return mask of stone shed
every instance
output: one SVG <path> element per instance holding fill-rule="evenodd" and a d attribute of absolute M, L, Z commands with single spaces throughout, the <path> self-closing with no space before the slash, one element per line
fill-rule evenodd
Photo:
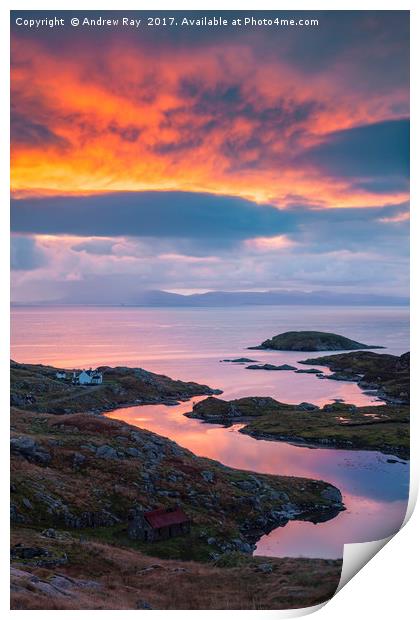
<path fill-rule="evenodd" d="M 169 539 L 176 536 L 180 536 L 189 534 L 191 529 L 191 519 L 178 507 L 156 509 L 152 511 L 136 513 L 128 524 L 128 534 L 129 538 L 148 542 L 152 542 Z"/>

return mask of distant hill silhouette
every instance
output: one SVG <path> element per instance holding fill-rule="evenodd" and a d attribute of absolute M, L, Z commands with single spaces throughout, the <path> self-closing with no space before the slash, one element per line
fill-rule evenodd
<path fill-rule="evenodd" d="M 361 293 L 336 293 L 325 291 L 312 292 L 290 291 L 286 290 L 280 291 L 253 292 L 243 291 L 236 292 L 218 291 L 186 295 L 159 290 L 147 290 L 122 296 L 110 290 L 106 291 L 87 290 L 63 297 L 53 301 L 42 301 L 32 304 L 14 304 L 12 305 L 118 305 L 153 307 L 233 307 L 251 305 L 320 305 L 343 306 L 404 306 L 409 304 L 408 298 Z"/>

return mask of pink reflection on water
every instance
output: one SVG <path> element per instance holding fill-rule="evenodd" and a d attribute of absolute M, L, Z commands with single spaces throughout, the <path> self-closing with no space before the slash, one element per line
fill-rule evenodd
<path fill-rule="evenodd" d="M 385 455 L 375 452 L 309 448 L 286 443 L 257 440 L 239 432 L 242 425 L 238 424 L 228 428 L 217 425 L 210 425 L 185 417 L 182 413 L 192 410 L 192 404 L 200 399 L 196 398 L 172 408 L 161 405 L 126 408 L 111 412 L 108 416 L 152 431 L 170 438 L 198 455 L 215 459 L 231 467 L 264 473 L 307 477 L 324 480 L 337 486 L 342 492 L 346 510 L 330 521 L 314 525 L 303 522 L 289 522 L 285 528 L 280 528 L 261 538 L 255 552 L 260 555 L 321 557 L 328 558 L 342 557 L 343 543 L 368 541 L 385 537 L 397 531 L 404 518 L 408 491 L 408 466 L 402 462 L 388 463 Z"/>
<path fill-rule="evenodd" d="M 320 405 L 339 399 L 358 405 L 378 404 L 374 397 L 362 393 L 356 384 L 318 378 L 314 375 L 286 371 L 272 372 L 247 370 L 244 365 L 219 362 L 227 358 L 248 357 L 263 363 L 299 365 L 299 360 L 318 355 L 292 352 L 251 351 L 245 348 L 283 331 L 309 329 L 339 333 L 359 341 L 385 345 L 388 353 L 401 354 L 408 349 L 408 311 L 404 308 L 352 308 L 266 307 L 178 309 L 156 308 L 97 308 L 75 307 L 49 308 L 13 308 L 12 319 L 12 357 L 19 362 L 48 364 L 66 368 L 77 368 L 104 365 L 138 367 L 188 381 L 194 381 L 223 389 L 223 398 L 230 399 L 246 396 L 270 396 L 286 403 L 310 402 Z M 293 521 L 260 540 L 257 551 L 261 554 L 322 557 L 341 557 L 343 543 L 367 541 L 384 537 L 396 531 L 403 521 L 408 493 L 408 466 L 400 463 L 388 463 L 386 456 L 373 452 L 313 449 L 278 442 L 258 441 L 239 432 L 240 425 L 227 429 L 186 418 L 182 413 L 191 410 L 193 403 L 184 403 L 176 407 L 152 406 L 121 409 L 108 415 L 170 438 L 199 455 L 218 460 L 230 466 L 257 472 L 308 477 L 328 481 L 341 489 L 347 510 L 331 521 L 318 525 Z"/>
<path fill-rule="evenodd" d="M 244 365 L 221 363 L 221 359 L 246 356 L 264 363 L 299 365 L 300 360 L 317 354 L 290 352 L 252 351 L 246 347 L 259 343 L 270 335 L 291 329 L 317 329 L 342 333 L 361 341 L 373 341 L 387 346 L 387 352 L 399 354 L 408 349 L 408 312 L 402 308 L 358 308 L 262 307 L 181 309 L 167 308 L 128 308 L 72 307 L 50 308 L 35 307 L 31 308 L 14 308 L 12 315 L 12 356 L 16 361 L 49 364 L 66 368 L 111 365 L 138 366 L 179 379 L 204 383 L 222 389 L 227 399 L 251 395 L 268 395 L 290 403 L 298 403 L 304 400 L 318 404 L 323 404 L 337 398 L 359 405 L 374 403 L 375 399 L 362 393 L 355 384 L 321 379 L 316 376 L 285 371 L 272 372 L 247 370 Z"/>
<path fill-rule="evenodd" d="M 350 517 L 348 512 L 343 512 L 329 522 L 314 524 L 308 522 L 290 521 L 285 528 L 278 528 L 268 535 L 261 538 L 257 545 L 256 555 L 276 556 L 338 558 L 343 556 L 343 544 L 369 541 L 382 539 L 398 531 L 400 527 L 405 514 L 407 504 L 405 500 L 397 501 L 384 506 L 382 502 L 370 502 L 364 498 L 346 495 L 345 500 L 347 510 L 352 512 Z"/>

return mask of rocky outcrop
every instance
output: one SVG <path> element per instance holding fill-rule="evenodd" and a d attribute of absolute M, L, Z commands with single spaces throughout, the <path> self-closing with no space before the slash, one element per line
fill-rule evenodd
<path fill-rule="evenodd" d="M 100 367 L 104 380 L 102 384 L 85 386 L 73 385 L 70 379 L 64 380 L 55 378 L 58 369 L 50 366 L 23 364 L 11 362 L 11 405 L 21 409 L 40 412 L 60 414 L 68 414 L 76 412 L 102 412 L 125 406 L 162 403 L 172 405 L 195 396 L 202 395 L 220 394 L 221 390 L 215 390 L 206 385 L 172 379 L 164 375 L 159 375 L 140 368 L 114 367 Z M 72 376 L 72 370 L 67 370 L 67 376 Z"/>
<path fill-rule="evenodd" d="M 38 577 L 30 571 L 30 566 L 41 566 L 46 569 L 61 563 L 45 563 L 45 557 L 52 554 L 47 550 L 42 550 L 43 552 L 41 564 L 34 562 L 24 564 L 25 571 L 20 565 L 12 565 L 10 573 L 12 594 L 22 593 L 35 599 L 39 596 L 56 602 L 55 608 L 60 608 L 60 601 L 70 599 L 70 605 L 74 605 L 77 598 L 77 594 L 80 590 L 95 591 L 96 595 L 103 586 L 97 581 L 90 579 L 76 579 L 67 575 L 54 573 L 47 579 Z M 12 559 L 16 558 L 13 554 L 12 549 Z M 68 562 L 61 562 L 62 565 Z"/>
<path fill-rule="evenodd" d="M 256 370 L 279 371 L 291 371 L 296 370 L 296 367 L 287 364 L 279 365 L 275 365 L 267 363 L 266 364 L 260 365 L 256 364 L 247 366 L 246 368 L 249 369 Z"/>
<path fill-rule="evenodd" d="M 224 359 L 220 361 L 224 362 L 228 362 L 241 364 L 248 363 L 256 362 L 257 360 L 252 359 L 245 357 L 239 357 L 241 358 L 229 359 Z"/>
<path fill-rule="evenodd" d="M 23 560 L 29 565 L 41 567 L 48 567 L 62 565 L 67 563 L 68 559 L 66 553 L 55 554 L 57 553 L 52 553 L 46 548 L 35 546 L 26 546 L 20 543 L 18 543 L 11 548 L 10 553 L 11 559 L 14 560 L 18 559 Z"/>
<path fill-rule="evenodd" d="M 212 423 L 232 424 L 248 417 L 253 417 L 265 415 L 269 412 L 281 411 L 284 408 L 293 408 L 292 406 L 281 403 L 270 397 L 246 397 L 230 401 L 226 401 L 221 398 L 210 397 L 194 404 L 192 412 L 185 413 L 186 417 L 200 419 Z"/>
<path fill-rule="evenodd" d="M 326 379 L 342 381 L 352 381 L 357 383 L 361 389 L 366 390 L 391 404 L 409 404 L 410 398 L 410 353 L 408 352 L 400 356 L 363 351 L 352 353 L 347 353 L 308 359 L 298 362 L 302 364 L 326 366 L 334 372 L 325 376 Z"/>
<path fill-rule="evenodd" d="M 10 438 L 10 448 L 11 452 L 22 456 L 28 460 L 43 465 L 47 465 L 51 459 L 51 455 L 48 451 L 41 447 L 39 445 L 33 438 L 26 436 L 19 436 Z"/>
<path fill-rule="evenodd" d="M 329 351 L 350 350 L 365 349 L 382 348 L 384 347 L 373 345 L 367 345 L 333 333 L 310 331 L 290 331 L 275 336 L 263 342 L 259 346 L 247 347 L 250 349 L 269 349 L 285 351 Z"/>
<path fill-rule="evenodd" d="M 298 405 L 284 404 L 270 398 L 250 397 L 231 401 L 214 398 L 205 399 L 194 406 L 192 412 L 184 414 L 189 417 L 200 419 L 208 423 L 215 423 L 229 425 L 239 422 L 245 422 L 245 426 L 239 431 L 259 439 L 286 441 L 313 446 L 325 446 L 338 448 L 375 450 L 409 459 L 409 408 L 405 406 L 387 406 L 356 407 L 352 404 L 338 403 L 327 404 L 322 409 L 310 403 L 302 403 Z"/>

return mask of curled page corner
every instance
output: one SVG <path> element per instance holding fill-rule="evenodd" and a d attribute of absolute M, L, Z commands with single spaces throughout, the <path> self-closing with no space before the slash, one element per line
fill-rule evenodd
<path fill-rule="evenodd" d="M 409 492 L 409 495 L 405 517 L 402 525 L 400 529 L 402 529 L 407 523 L 411 517 L 414 511 L 415 506 L 418 498 L 419 482 L 411 476 Z"/>
<path fill-rule="evenodd" d="M 368 542 L 345 544 L 344 547 L 342 571 L 340 581 L 336 591 L 335 596 L 371 559 L 399 532 L 395 532 L 395 534 L 383 539 Z"/>
<path fill-rule="evenodd" d="M 272 618 L 278 620 L 278 618 L 292 618 L 303 617 L 314 613 L 318 611 L 324 607 L 331 599 L 327 599 L 327 600 L 315 605 L 307 607 L 292 609 L 270 610 L 264 610 L 265 618 Z"/>
<path fill-rule="evenodd" d="M 336 591 L 335 595 L 381 550 L 391 539 L 401 531 L 407 523 L 412 515 L 415 507 L 418 495 L 418 483 L 411 481 L 406 513 L 404 520 L 399 529 L 388 537 L 379 540 L 360 543 L 352 543 L 344 545 L 342 571 L 340 581 Z"/>

